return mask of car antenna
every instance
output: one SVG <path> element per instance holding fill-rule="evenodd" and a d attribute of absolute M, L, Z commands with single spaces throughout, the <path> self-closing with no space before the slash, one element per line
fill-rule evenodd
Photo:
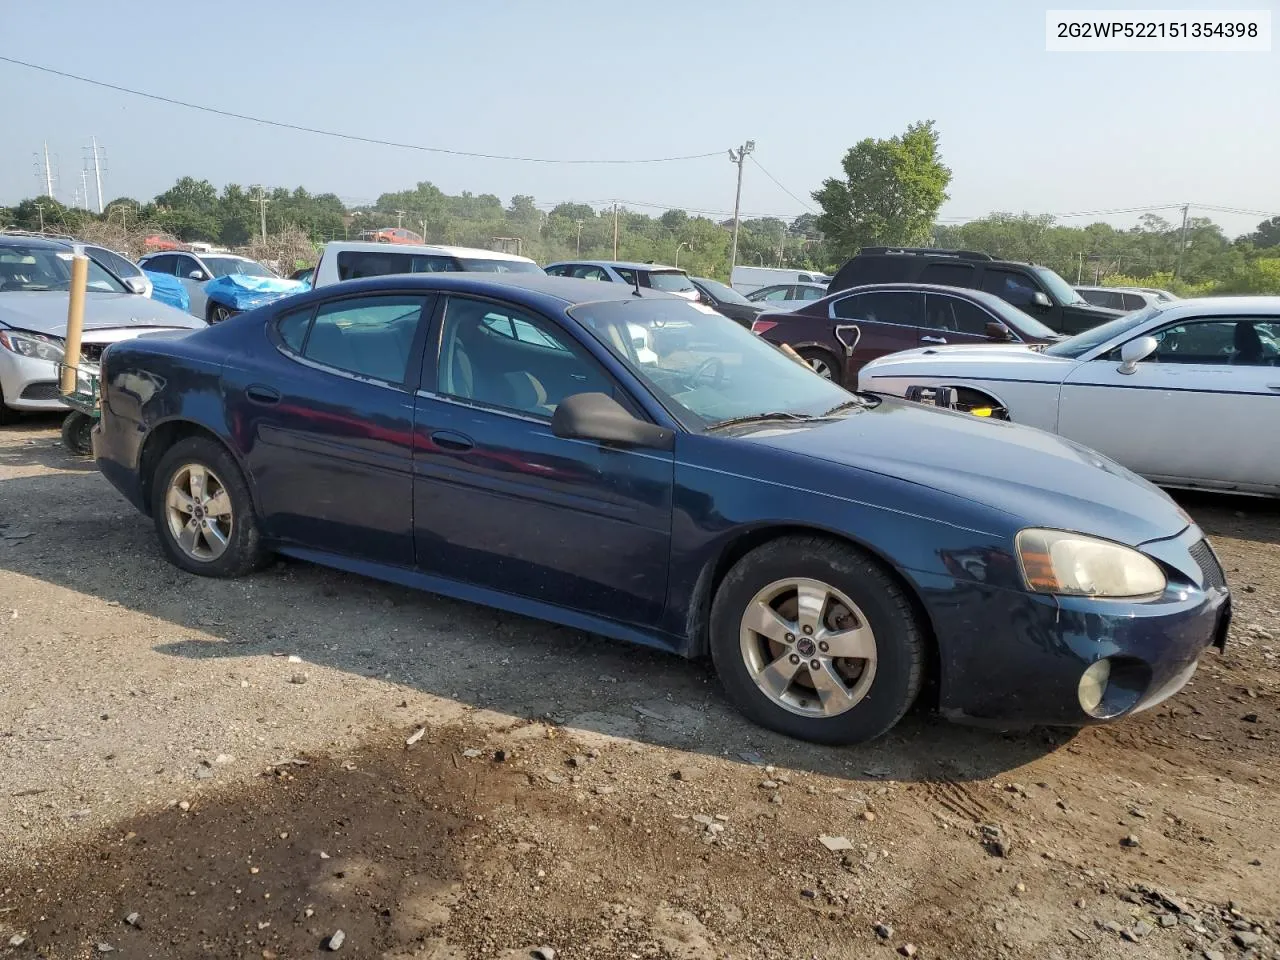
<path fill-rule="evenodd" d="M 635 288 L 633 292 L 633 296 L 642 297 L 639 276 L 639 271 L 633 271 L 633 277 Z"/>

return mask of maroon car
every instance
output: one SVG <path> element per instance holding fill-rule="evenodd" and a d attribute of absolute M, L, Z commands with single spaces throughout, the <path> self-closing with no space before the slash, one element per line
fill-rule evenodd
<path fill-rule="evenodd" d="M 983 291 L 927 284 L 894 283 L 853 287 L 812 302 L 792 311 L 761 314 L 752 324 L 752 330 L 770 342 L 789 345 L 821 375 L 851 387 L 856 384 L 858 370 L 870 360 L 894 352 L 933 345 L 1004 343 L 1044 344 L 1062 337 L 1039 321 L 1000 298 Z"/>

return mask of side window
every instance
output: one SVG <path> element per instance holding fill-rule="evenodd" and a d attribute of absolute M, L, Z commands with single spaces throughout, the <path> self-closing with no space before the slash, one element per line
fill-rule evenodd
<path fill-rule="evenodd" d="M 1224 318 L 1216 320 L 1191 321 L 1164 329 L 1155 335 L 1160 344 L 1148 360 L 1152 362 L 1252 366 L 1275 366 L 1280 364 L 1280 321 Z"/>
<path fill-rule="evenodd" d="M 160 255 L 149 259 L 142 265 L 144 269 L 156 273 L 170 275 L 174 275 L 176 270 L 176 258 L 170 255 Z"/>
<path fill-rule="evenodd" d="M 302 355 L 312 361 L 339 370 L 391 384 L 402 384 L 407 376 L 412 345 L 422 311 L 423 300 L 416 297 L 394 296 L 375 296 L 335 301 L 320 305 L 302 348 Z"/>
<path fill-rule="evenodd" d="M 933 329 L 983 336 L 986 336 L 986 324 L 997 321 L 994 317 L 972 302 L 957 297 L 937 294 L 928 294 L 926 298 L 926 318 L 925 325 Z"/>
<path fill-rule="evenodd" d="M 1146 301 L 1141 295 L 1132 293 L 1123 293 L 1122 296 L 1123 303 L 1121 308 L 1130 311 L 1134 311 L 1142 309 L 1146 306 Z"/>
<path fill-rule="evenodd" d="M 139 275 L 139 269 L 129 261 L 109 250 L 97 247 L 86 247 L 86 253 L 121 279 L 125 279 Z"/>
<path fill-rule="evenodd" d="M 854 320 L 865 319 L 865 312 L 863 304 L 864 295 L 853 295 L 835 301 L 832 306 L 832 313 L 835 318 Z"/>
<path fill-rule="evenodd" d="M 567 272 L 569 268 L 565 265 L 556 265 L 545 268 L 545 273 L 550 276 L 562 277 L 568 275 Z"/>
<path fill-rule="evenodd" d="M 987 268 L 983 276 L 982 289 L 999 297 L 1016 306 L 1022 307 L 1031 306 L 1035 293 L 1043 291 L 1026 275 L 1008 270 Z"/>
<path fill-rule="evenodd" d="M 634 271 L 626 268 L 621 268 L 615 267 L 614 270 L 622 278 L 622 282 L 635 286 L 636 280 Z"/>
<path fill-rule="evenodd" d="M 918 282 L 942 285 L 971 288 L 975 285 L 975 271 L 972 265 L 967 264 L 934 262 L 925 265 Z"/>
<path fill-rule="evenodd" d="M 577 278 L 609 282 L 610 278 L 605 270 L 599 266 L 587 265 L 578 265 L 573 268 L 572 272 L 572 276 Z"/>
<path fill-rule="evenodd" d="M 771 289 L 758 299 L 768 302 L 779 302 L 790 299 L 794 288 L 789 286 L 779 286 Z"/>
<path fill-rule="evenodd" d="M 339 280 L 345 280 L 401 274 L 456 271 L 460 269 L 456 261 L 447 256 L 375 251 L 348 250 L 339 252 L 337 256 L 337 268 Z"/>
<path fill-rule="evenodd" d="M 540 317 L 500 305 L 453 296 L 446 305 L 438 369 L 438 390 L 443 394 L 495 408 L 549 420 L 560 402 L 569 396 L 584 392 L 614 393 L 614 385 L 585 350 L 556 325 Z"/>
<path fill-rule="evenodd" d="M 276 322 L 276 331 L 282 343 L 295 353 L 301 355 L 312 315 L 312 307 L 309 306 L 303 309 L 284 314 Z"/>
<path fill-rule="evenodd" d="M 917 293 L 902 291 L 870 293 L 861 295 L 862 320 L 902 326 L 921 326 L 923 322 L 923 307 L 924 295 Z"/>
<path fill-rule="evenodd" d="M 800 295 L 800 299 L 807 301 L 811 301 L 820 299 L 826 295 L 824 290 L 816 286 L 802 286 L 797 288 Z"/>
<path fill-rule="evenodd" d="M 192 257 L 180 255 L 175 255 L 174 273 L 180 278 L 190 278 L 191 273 L 202 269 L 196 260 Z"/>

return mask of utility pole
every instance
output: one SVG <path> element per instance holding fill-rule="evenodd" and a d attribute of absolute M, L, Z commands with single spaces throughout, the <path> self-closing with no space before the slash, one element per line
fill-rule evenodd
<path fill-rule="evenodd" d="M 584 219 L 577 219 L 575 222 L 577 226 L 576 242 L 575 251 L 575 256 L 580 256 L 581 250 L 581 246 L 580 241 L 582 228 L 584 223 Z"/>
<path fill-rule="evenodd" d="M 257 195 L 251 198 L 255 202 L 259 204 L 260 208 L 260 215 L 261 237 L 264 242 L 266 239 L 266 225 L 265 206 L 270 201 L 266 198 L 264 190 L 261 186 L 256 186 Z"/>
<path fill-rule="evenodd" d="M 427 235 L 427 219 L 424 218 L 421 222 L 422 228 L 422 237 L 425 243 Z"/>
<path fill-rule="evenodd" d="M 54 199 L 54 190 L 52 173 L 47 143 L 47 140 L 43 145 L 43 165 L 46 194 L 50 200 Z M 43 225 L 41 229 L 43 233 Z"/>
<path fill-rule="evenodd" d="M 1179 278 L 1184 254 L 1186 246 L 1186 239 L 1188 224 L 1189 204 L 1184 204 L 1182 208 L 1182 221 L 1180 242 L 1177 259 L 1174 272 L 1174 279 Z"/>
<path fill-rule="evenodd" d="M 730 267 L 730 277 L 736 262 L 740 217 L 740 204 L 744 163 L 747 156 L 754 151 L 755 146 L 754 141 L 748 139 L 736 152 L 732 149 L 728 150 L 729 158 L 738 168 L 733 220 Z"/>
<path fill-rule="evenodd" d="M 780 269 L 783 265 L 784 254 L 785 248 L 786 228 L 785 223 L 782 229 L 780 239 L 780 244 L 778 253 L 777 266 Z"/>
<path fill-rule="evenodd" d="M 618 257 L 619 220 L 618 205 L 615 201 L 613 211 L 614 215 L 613 220 L 613 259 L 616 261 Z"/>
<path fill-rule="evenodd" d="M 98 203 L 98 213 L 102 215 L 104 207 L 101 172 L 101 168 L 98 148 L 96 142 L 96 135 L 91 138 L 91 146 L 95 177 Z"/>
<path fill-rule="evenodd" d="M 1078 287 L 1082 282 L 1083 256 L 1083 251 L 1078 251 L 1078 260 L 1077 279 L 1076 283 Z"/>
<path fill-rule="evenodd" d="M 406 211 L 398 210 L 394 212 L 396 212 L 397 218 L 397 229 L 402 229 L 403 219 Z"/>
<path fill-rule="evenodd" d="M 679 253 L 682 248 L 687 247 L 691 247 L 691 243 L 683 241 L 678 244 L 675 253 L 675 261 L 673 265 L 674 267 L 678 268 L 678 263 Z"/>
<path fill-rule="evenodd" d="M 37 201 L 36 204 L 39 215 L 40 233 L 43 234 L 45 229 L 43 211 L 44 207 L 43 204 Z"/>

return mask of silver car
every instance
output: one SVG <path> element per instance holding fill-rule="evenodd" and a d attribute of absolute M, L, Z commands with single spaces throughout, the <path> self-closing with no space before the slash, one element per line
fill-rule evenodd
<path fill-rule="evenodd" d="M 0 234 L 0 424 L 12 421 L 19 412 L 65 412 L 67 408 L 60 402 L 58 364 L 63 361 L 68 309 L 72 244 L 66 241 Z M 106 345 L 150 331 L 196 329 L 207 326 L 203 321 L 137 293 L 91 257 L 89 265 L 81 359 L 81 366 L 95 368 Z"/>
<path fill-rule="evenodd" d="M 179 251 L 147 254 L 137 262 L 145 271 L 175 276 L 187 290 L 190 297 L 189 313 L 211 322 L 220 322 L 232 313 L 223 308 L 225 315 L 210 316 L 205 286 L 211 279 L 231 275 L 240 275 L 254 277 L 277 277 L 268 267 L 251 259 L 228 253 L 202 253 Z"/>

